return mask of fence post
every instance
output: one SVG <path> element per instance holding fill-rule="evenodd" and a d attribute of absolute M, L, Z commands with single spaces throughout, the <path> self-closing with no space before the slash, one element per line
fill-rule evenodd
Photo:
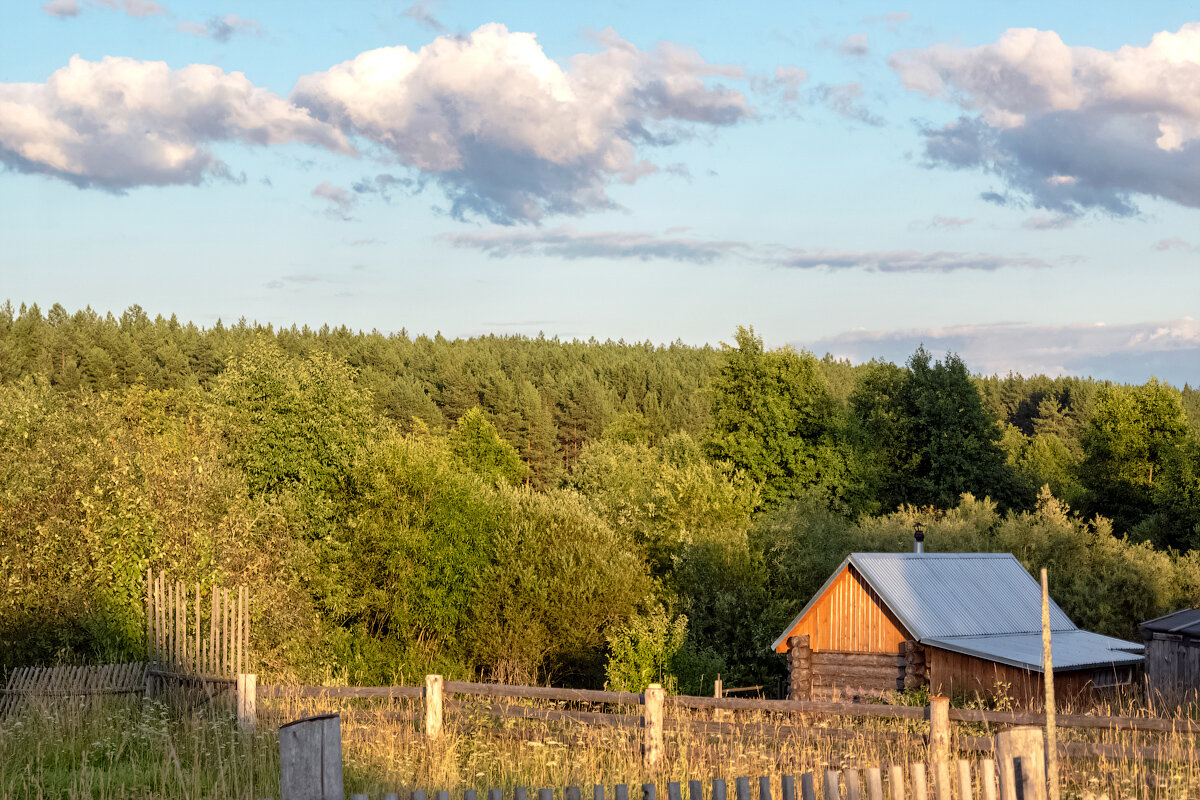
<path fill-rule="evenodd" d="M 279 730 L 280 776 L 280 800 L 341 800 L 344 796 L 340 716 L 333 714 L 307 718 L 284 724 Z"/>
<path fill-rule="evenodd" d="M 1003 800 L 1047 800 L 1045 768 L 1045 751 L 1043 729 L 1037 726 L 1017 726 L 999 732 L 996 737 L 997 758 L 1000 762 L 1001 782 L 1001 795 Z"/>
<path fill-rule="evenodd" d="M 425 691 L 425 735 L 428 740 L 436 740 L 440 735 L 442 727 L 443 713 L 443 677 L 439 675 L 427 675 Z"/>
<path fill-rule="evenodd" d="M 945 697 L 935 697 L 929 697 L 928 715 L 930 723 L 930 733 L 929 746 L 931 760 L 935 763 L 949 763 L 950 757 L 950 736 L 949 699 Z"/>
<path fill-rule="evenodd" d="M 645 766 L 650 769 L 656 768 L 661 758 L 663 750 L 663 715 L 664 693 L 662 686 L 656 683 L 648 686 L 645 691 L 643 720 L 644 734 L 644 752 Z"/>
<path fill-rule="evenodd" d="M 237 677 L 236 687 L 237 691 L 237 714 L 239 727 L 242 731 L 251 733 L 255 731 L 257 719 L 256 692 L 256 674 L 239 673 Z"/>
<path fill-rule="evenodd" d="M 1049 800 L 1059 800 L 1060 794 L 1056 739 L 1056 707 L 1052 656 L 1047 569 L 1042 567 L 1040 576 L 1042 594 L 1041 603 L 1043 650 L 1043 678 L 1045 693 L 1046 739 L 1046 763 L 1049 785 Z"/>

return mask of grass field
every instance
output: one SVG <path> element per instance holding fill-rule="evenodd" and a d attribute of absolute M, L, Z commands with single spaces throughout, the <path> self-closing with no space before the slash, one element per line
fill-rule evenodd
<path fill-rule="evenodd" d="M 920 723 L 882 721 L 852 724 L 847 738 L 668 734 L 665 763 L 658 774 L 648 775 L 641 761 L 641 729 L 503 719 L 463 710 L 448 714 L 442 740 L 428 744 L 413 720 L 395 718 L 418 710 L 414 700 L 364 704 L 345 710 L 343 726 L 346 791 L 378 796 L 385 791 L 504 788 L 508 797 L 515 786 L 562 788 L 567 785 L 664 783 L 674 780 L 725 778 L 769 776 L 776 782 L 784 774 L 925 760 L 928 754 L 918 737 L 899 742 L 875 742 L 866 735 L 875 730 L 920 732 Z M 278 749 L 274 722 L 330 709 L 316 701 L 290 705 L 274 720 L 265 713 L 259 732 L 250 738 L 237 731 L 231 710 L 202 704 L 190 711 L 180 697 L 171 703 L 138 699 L 34 707 L 0 722 L 0 798 L 278 798 Z M 1085 790 L 1111 798 L 1200 798 L 1200 762 L 1157 765 L 1120 760 L 1064 762 L 1064 797 L 1080 797 Z M 1195 745 L 1194 739 L 1159 737 L 1165 746 Z"/>

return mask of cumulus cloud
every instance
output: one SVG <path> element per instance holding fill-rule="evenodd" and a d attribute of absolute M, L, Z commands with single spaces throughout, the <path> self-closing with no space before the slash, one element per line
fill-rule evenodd
<path fill-rule="evenodd" d="M 216 66 L 192 65 L 176 70 L 163 63 L 111 57 L 93 63 L 75 55 L 67 66 L 53 73 L 44 84 L 24 83 L 0 84 L 0 162 L 18 171 L 48 174 L 79 186 L 121 191 L 139 185 L 197 184 L 209 178 L 232 178 L 231 169 L 211 150 L 211 143 L 231 141 L 261 145 L 301 142 L 348 154 L 356 152 L 341 132 L 267 90 L 253 86 L 241 72 L 226 73 Z"/>
<path fill-rule="evenodd" d="M 886 124 L 881 117 L 873 113 L 860 102 L 863 95 L 862 85 L 856 81 L 842 84 L 821 84 L 813 90 L 814 100 L 847 119 L 877 127 Z"/>
<path fill-rule="evenodd" d="M 1014 322 L 876 331 L 856 330 L 821 339 L 796 343 L 816 352 L 826 351 L 859 362 L 878 357 L 902 363 L 921 343 L 932 352 L 957 351 L 972 370 L 986 374 L 1006 374 L 1009 370 L 1026 375 L 1090 375 L 1097 378 L 1142 382 L 1154 375 L 1180 385 L 1196 381 L 1195 364 L 1200 363 L 1200 321 L 1187 317 L 1181 319 L 1125 324 L 1104 324 L 1042 325 Z"/>
<path fill-rule="evenodd" d="M 576 214 L 615 206 L 605 189 L 612 180 L 630 183 L 661 168 L 639 154 L 641 148 L 672 143 L 700 128 L 730 126 L 754 114 L 743 93 L 720 85 L 719 80 L 744 80 L 742 68 L 709 63 L 692 49 L 668 43 L 643 51 L 608 30 L 593 35 L 602 51 L 573 56 L 564 67 L 546 56 L 533 34 L 511 32 L 500 24 L 488 24 L 465 36 L 442 36 L 415 52 L 405 47 L 388 47 L 366 52 L 327 71 L 302 77 L 293 89 L 292 100 L 347 133 L 370 140 L 394 159 L 431 177 L 448 193 L 452 216 L 480 215 L 500 224 L 537 221 L 548 214 Z"/>
<path fill-rule="evenodd" d="M 357 202 L 357 197 L 346 189 L 325 181 L 318 185 L 312 192 L 312 196 L 325 200 L 329 204 L 325 212 L 330 216 L 342 220 L 350 220 L 352 212 Z"/>
<path fill-rule="evenodd" d="M 78 16 L 80 12 L 78 0 L 51 0 L 51 2 L 43 3 L 41 7 L 44 12 L 52 16 L 63 18 L 72 18 Z"/>
<path fill-rule="evenodd" d="M 925 129 L 925 155 L 930 165 L 983 170 L 999 176 L 1013 190 L 1040 208 L 1074 214 L 1093 208 L 1121 215 L 1136 213 L 1133 197 L 1141 195 L 1163 198 L 1190 207 L 1200 207 L 1200 23 L 1188 23 L 1175 32 L 1158 32 L 1146 47 L 1125 46 L 1113 51 L 1065 44 L 1056 32 L 1031 29 L 1009 29 L 994 43 L 972 48 L 943 44 L 895 53 L 889 62 L 907 88 L 961 107 L 967 113 L 944 126 Z"/>
<path fill-rule="evenodd" d="M 233 13 L 220 16 L 215 16 L 209 19 L 207 23 L 203 24 L 191 21 L 183 21 L 177 26 L 178 30 L 184 33 L 200 36 L 206 36 L 222 43 L 227 42 L 236 34 L 247 34 L 255 36 L 262 36 L 262 26 L 257 20 L 250 18 L 245 18 Z"/>
<path fill-rule="evenodd" d="M 1003 256 L 942 251 L 926 252 L 908 250 L 902 251 L 864 252 L 791 250 L 776 259 L 777 266 L 801 269 L 860 270 L 872 272 L 949 272 L 963 270 L 976 270 L 991 271 L 1007 268 L 1047 268 L 1051 265 L 1042 259 L 1026 256 Z"/>
<path fill-rule="evenodd" d="M 571 260 L 593 258 L 651 260 L 668 260 L 706 264 L 736 253 L 748 251 L 748 245 L 742 242 L 706 240 L 668 235 L 664 236 L 641 232 L 580 232 L 567 225 L 550 230 L 509 230 L 462 234 L 448 234 L 438 237 L 455 247 L 479 250 L 497 259 L 518 255 L 550 256 Z"/>
<path fill-rule="evenodd" d="M 866 57 L 870 52 L 868 37 L 866 33 L 856 33 L 848 36 L 838 47 L 838 51 L 843 55 L 860 58 Z"/>

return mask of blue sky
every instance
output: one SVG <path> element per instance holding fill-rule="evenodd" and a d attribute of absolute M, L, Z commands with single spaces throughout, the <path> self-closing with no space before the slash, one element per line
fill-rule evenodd
<path fill-rule="evenodd" d="M 1069 4 L 805 4 L 360 2 L 309 3 L 161 0 L 11 0 L 0 13 L 0 298 L 118 312 L 132 304 L 207 326 L 221 318 L 465 336 L 493 332 L 699 343 L 729 341 L 738 324 L 752 324 L 770 345 L 789 344 L 852 358 L 902 360 L 918 345 L 959 352 L 976 372 L 1069 373 L 1140 382 L 1153 374 L 1180 384 L 1200 379 L 1200 16 L 1183 3 L 1129 4 L 1092 3 L 1084 15 Z"/>

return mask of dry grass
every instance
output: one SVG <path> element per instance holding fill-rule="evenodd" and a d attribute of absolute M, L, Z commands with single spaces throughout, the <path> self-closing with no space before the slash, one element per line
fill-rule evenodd
<path fill-rule="evenodd" d="M 920 737 L 928 728 L 920 721 L 809 719 L 816 735 L 797 735 L 784 729 L 797 721 L 786 715 L 745 712 L 690 711 L 668 706 L 665 759 L 660 772 L 648 774 L 641 759 L 640 707 L 530 701 L 485 703 L 529 713 L 540 711 L 601 711 L 620 714 L 632 727 L 609 727 L 572 722 L 503 718 L 483 712 L 484 699 L 448 710 L 442 739 L 431 744 L 420 733 L 420 700 L 359 701 L 283 700 L 260 701 L 260 734 L 248 740 L 237 733 L 229 703 L 196 704 L 196 698 L 179 695 L 164 701 L 133 700 L 36 706 L 0 722 L 0 798 L 183 798 L 278 798 L 278 746 L 274 731 L 279 722 L 333 710 L 342 711 L 346 792 L 365 792 L 377 799 L 384 791 L 449 790 L 458 798 L 464 789 L 502 788 L 509 798 L 514 787 L 551 788 L 579 785 L 587 798 L 591 785 L 625 784 L 657 783 L 663 797 L 667 781 L 726 779 L 732 797 L 735 778 L 769 776 L 777 794 L 780 776 L 835 769 L 927 761 L 929 755 Z M 1160 800 L 1200 797 L 1200 761 L 1156 765 L 1131 758 L 1063 761 L 1064 797 L 1153 798 Z M 1076 732 L 1065 735 L 1125 745 L 1152 744 L 1169 747 L 1196 746 L 1196 737 Z M 721 713 L 743 725 L 761 725 L 760 735 L 671 731 L 680 722 L 714 722 Z M 984 726 L 955 724 L 955 736 L 991 734 Z M 880 741 L 874 734 L 893 736 L 898 741 Z"/>

